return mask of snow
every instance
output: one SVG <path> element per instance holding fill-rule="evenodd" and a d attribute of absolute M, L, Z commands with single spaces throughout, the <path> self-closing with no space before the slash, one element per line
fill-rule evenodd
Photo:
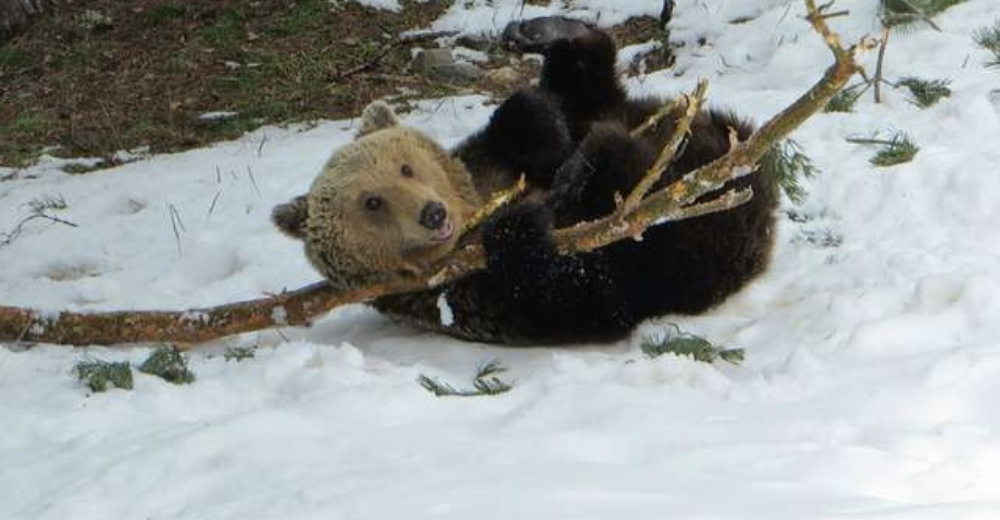
<path fill-rule="evenodd" d="M 227 111 L 214 111 L 212 112 L 207 112 L 199 115 L 197 118 L 200 121 L 208 122 L 229 119 L 237 116 L 239 114 L 237 112 Z"/>
<path fill-rule="evenodd" d="M 398 0 L 359 0 L 358 3 L 369 7 L 397 12 L 401 10 L 401 7 Z"/>
<path fill-rule="evenodd" d="M 447 292 L 445 291 L 440 294 L 436 302 L 439 312 L 441 325 L 448 327 L 454 324 L 454 314 L 447 300 Z"/>
<path fill-rule="evenodd" d="M 669 316 L 643 324 L 629 340 L 607 345 L 521 349 L 472 344 L 393 324 L 363 306 L 345 306 L 305 328 L 262 331 L 201 345 L 188 356 L 197 381 L 182 387 L 136 372 L 134 389 L 92 394 L 70 374 L 74 363 L 89 358 L 140 363 L 153 347 L 71 349 L 52 345 L 0 347 L 0 518 L 102 520 L 109 518 L 169 519 L 568 518 L 995 520 L 1000 515 L 1000 417 L 994 410 L 1000 383 L 1000 181 L 998 70 L 983 67 L 987 54 L 972 43 L 972 33 L 1000 16 L 995 0 L 968 0 L 935 18 L 942 32 L 923 27 L 894 34 L 887 51 L 886 74 L 952 79 L 953 96 L 926 110 L 911 105 L 905 92 L 888 87 L 879 106 L 866 94 L 852 114 L 818 114 L 793 135 L 823 173 L 805 183 L 810 196 L 795 212 L 806 219 L 781 218 L 773 267 L 760 280 L 713 312 L 697 317 Z M 352 138 L 355 120 L 288 128 L 265 128 L 211 148 L 148 158 L 85 176 L 61 173 L 62 159 L 49 159 L 22 171 L 0 170 L 0 232 L 22 220 L 32 199 L 61 194 L 69 206 L 57 214 L 79 227 L 34 221 L 0 255 L 0 301 L 56 316 L 58 310 L 179 309 L 212 305 L 293 289 L 318 279 L 297 244 L 278 233 L 267 220 L 271 207 L 305 191 L 332 149 Z M 829 64 L 828 52 L 804 21 L 798 0 L 680 1 L 675 10 L 673 38 L 681 42 L 676 69 L 626 81 L 635 94 L 674 93 L 708 77 L 710 101 L 762 121 L 800 95 Z M 403 119 L 450 145 L 485 122 L 492 108 L 479 95 L 422 102 Z M 674 324 L 724 347 L 746 349 L 743 365 L 705 364 L 670 355 L 648 360 L 639 349 L 640 339 Z M 564 9 L 561 3 L 522 6 L 519 0 L 455 2 L 433 28 L 494 32 L 512 19 Z M 414 382 L 422 374 L 464 387 L 483 363 L 494 358 L 511 369 L 500 375 L 514 390 L 491 398 L 436 398 Z M 905 129 L 922 149 L 913 162 L 884 169 L 867 163 L 874 151 L 844 138 Z M 605 25 L 632 13 L 654 14 L 656 1 L 578 2 L 565 9 Z M 830 20 L 847 41 L 878 31 L 872 0 L 842 0 L 853 15 Z M 228 347 L 255 348 L 252 360 L 226 361 L 221 354 Z"/>

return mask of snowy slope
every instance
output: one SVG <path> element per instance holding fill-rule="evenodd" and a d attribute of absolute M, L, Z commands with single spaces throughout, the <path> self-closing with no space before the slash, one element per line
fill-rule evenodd
<path fill-rule="evenodd" d="M 0 348 L 0 519 L 183 519 L 568 518 L 577 519 L 1000 519 L 1000 419 L 994 404 L 1000 391 L 1000 195 L 1000 94 L 1000 70 L 983 67 L 987 54 L 972 43 L 972 32 L 1000 17 L 996 0 L 969 0 L 937 17 L 942 33 L 924 28 L 892 36 L 885 74 L 952 79 L 952 97 L 924 111 L 912 105 L 904 92 L 889 88 L 881 106 L 866 95 L 852 114 L 819 114 L 794 135 L 823 173 L 807 183 L 806 222 L 782 221 L 774 265 L 759 281 L 707 316 L 667 317 L 644 325 L 629 342 L 574 348 L 516 350 L 468 343 L 396 326 L 361 306 L 343 307 L 309 329 L 263 331 L 199 347 L 189 358 L 198 381 L 180 387 L 137 373 L 135 390 L 90 394 L 69 373 L 74 362 L 89 357 L 140 362 L 150 349 Z M 26 217 L 26 202 L 60 194 L 69 206 L 59 214 L 79 227 L 34 222 L 0 254 L 0 302 L 51 309 L 187 308 L 259 296 L 317 280 L 296 244 L 278 234 L 266 220 L 272 205 L 304 191 L 332 148 L 350 139 L 355 122 L 338 120 L 311 128 L 265 129 L 211 148 L 163 156 L 84 176 L 66 175 L 52 159 L 0 183 L 0 230 Z M 711 101 L 762 121 L 803 92 L 830 62 L 826 50 L 804 21 L 799 0 L 680 1 L 676 4 L 673 38 L 684 43 L 675 70 L 627 80 L 635 93 L 674 93 L 709 77 Z M 648 360 L 637 349 L 640 336 L 671 323 L 748 354 L 743 365 L 707 365 L 671 356 Z M 404 119 L 450 145 L 484 122 L 490 110 L 478 96 L 426 102 Z M 437 399 L 414 383 L 420 373 L 464 386 L 479 365 L 493 358 L 504 362 L 515 389 L 498 397 Z M 489 33 L 520 15 L 520 0 L 457 2 L 434 26 Z M 923 149 L 910 164 L 876 169 L 866 161 L 875 151 L 844 139 L 893 128 L 905 129 Z M 655 14 L 657 2 L 577 0 L 568 10 L 606 26 L 630 14 Z M 853 16 L 832 21 L 848 41 L 878 30 L 873 0 L 843 0 Z M 229 363 L 219 355 L 226 346 L 259 346 L 254 359 Z M 558 2 L 548 7 L 525 6 L 526 17 L 562 8 Z"/>

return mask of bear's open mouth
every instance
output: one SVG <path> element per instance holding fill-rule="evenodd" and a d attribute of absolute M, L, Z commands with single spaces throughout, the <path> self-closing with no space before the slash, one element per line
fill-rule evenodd
<path fill-rule="evenodd" d="M 432 240 L 442 242 L 449 240 L 452 236 L 454 232 L 454 227 L 450 219 L 441 226 L 432 236 Z"/>

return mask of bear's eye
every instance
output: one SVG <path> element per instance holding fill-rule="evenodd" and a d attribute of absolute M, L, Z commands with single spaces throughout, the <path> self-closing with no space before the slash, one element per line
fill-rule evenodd
<path fill-rule="evenodd" d="M 377 211 L 381 209 L 384 205 L 384 200 L 378 196 L 373 195 L 363 198 L 363 204 L 366 210 L 371 211 Z"/>
<path fill-rule="evenodd" d="M 413 177 L 414 173 L 413 169 L 412 169 L 409 165 L 405 164 L 401 166 L 401 175 L 404 177 L 409 178 Z"/>

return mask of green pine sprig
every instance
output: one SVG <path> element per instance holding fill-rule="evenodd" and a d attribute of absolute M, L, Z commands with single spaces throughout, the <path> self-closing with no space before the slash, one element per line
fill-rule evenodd
<path fill-rule="evenodd" d="M 824 109 L 825 112 L 841 112 L 843 113 L 852 112 L 856 103 L 864 93 L 871 85 L 867 82 L 863 82 L 852 86 L 843 88 L 831 98 Z"/>
<path fill-rule="evenodd" d="M 908 88 L 913 96 L 913 102 L 922 108 L 926 108 L 935 104 L 942 99 L 951 95 L 951 90 L 948 86 L 951 81 L 943 79 L 925 79 L 914 77 L 904 77 L 897 82 L 898 85 Z"/>
<path fill-rule="evenodd" d="M 661 334 L 644 336 L 640 345 L 641 351 L 652 359 L 668 353 L 690 357 L 697 361 L 708 363 L 712 363 L 719 359 L 734 364 L 740 364 L 745 358 L 745 353 L 743 349 L 727 349 L 715 346 L 705 338 L 689 333 L 681 331 L 675 324 L 669 330 Z"/>
<path fill-rule="evenodd" d="M 775 173 L 779 185 L 793 203 L 800 204 L 807 194 L 800 184 L 800 179 L 813 177 L 818 171 L 810 159 L 803 151 L 802 146 L 792 139 L 787 139 L 773 147 L 773 151 L 765 157 L 766 167 Z"/>
<path fill-rule="evenodd" d="M 174 346 L 161 346 L 152 352 L 150 356 L 138 367 L 139 371 L 156 376 L 175 384 L 189 384 L 195 380 L 195 374 L 189 370 L 185 356 Z"/>
<path fill-rule="evenodd" d="M 239 362 L 248 359 L 254 358 L 256 349 L 253 347 L 228 347 L 223 355 L 225 361 L 235 361 Z"/>
<path fill-rule="evenodd" d="M 496 395 L 504 393 L 512 389 L 511 385 L 499 379 L 496 375 L 508 369 L 496 360 L 492 360 L 479 368 L 472 382 L 473 389 L 458 389 L 446 382 L 440 381 L 422 374 L 418 376 L 417 381 L 424 388 L 438 397 L 454 396 L 459 397 L 469 397 L 487 395 Z"/>
<path fill-rule="evenodd" d="M 974 36 L 974 40 L 978 45 L 991 52 L 993 56 L 989 62 L 987 62 L 987 66 L 1000 66 L 1000 20 L 996 20 L 992 27 L 985 27 L 977 30 Z"/>
<path fill-rule="evenodd" d="M 86 385 L 94 392 L 103 392 L 112 387 L 129 390 L 133 389 L 133 379 L 129 362 L 110 362 L 99 360 L 86 360 L 78 363 L 73 367 L 78 380 Z"/>
<path fill-rule="evenodd" d="M 874 166 L 885 167 L 910 162 L 915 156 L 920 149 L 906 134 L 898 134 L 889 142 L 884 144 L 884 148 L 878 151 L 870 161 Z"/>
<path fill-rule="evenodd" d="M 896 132 L 888 139 L 866 138 L 850 138 L 846 141 L 857 144 L 877 145 L 881 147 L 873 157 L 868 161 L 872 164 L 879 167 L 886 167 L 909 162 L 913 159 L 920 149 L 906 133 L 902 132 Z"/>
<path fill-rule="evenodd" d="M 884 27 L 897 28 L 909 27 L 921 21 L 931 26 L 937 30 L 941 29 L 931 20 L 934 16 L 955 5 L 961 3 L 966 0 L 880 0 L 879 7 L 879 15 Z"/>

